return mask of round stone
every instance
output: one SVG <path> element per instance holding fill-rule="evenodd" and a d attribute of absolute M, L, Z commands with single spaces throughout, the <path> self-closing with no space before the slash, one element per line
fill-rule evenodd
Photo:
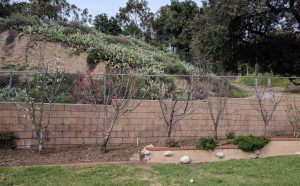
<path fill-rule="evenodd" d="M 249 157 L 252 159 L 257 159 L 259 157 L 255 154 L 253 154 Z"/>
<path fill-rule="evenodd" d="M 175 154 L 171 151 L 166 151 L 165 153 L 164 151 L 164 156 L 173 156 Z"/>
<path fill-rule="evenodd" d="M 185 164 L 189 164 L 191 162 L 191 158 L 188 156 L 185 156 L 181 157 L 179 161 L 181 162 L 179 163 Z"/>
<path fill-rule="evenodd" d="M 142 153 L 142 154 L 146 155 L 150 155 L 151 153 L 151 152 L 147 150 L 143 150 Z"/>
<path fill-rule="evenodd" d="M 214 155 L 217 155 L 215 156 L 221 159 L 224 158 L 225 155 L 224 152 L 218 152 Z"/>
<path fill-rule="evenodd" d="M 151 160 L 151 156 L 148 156 L 146 155 L 143 160 L 144 161 L 146 162 Z"/>

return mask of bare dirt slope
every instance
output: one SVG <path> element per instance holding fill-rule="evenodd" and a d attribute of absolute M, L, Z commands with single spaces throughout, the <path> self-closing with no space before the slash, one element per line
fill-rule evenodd
<path fill-rule="evenodd" d="M 78 72 L 83 72 L 89 69 L 88 68 L 86 61 L 88 54 L 85 52 L 79 51 L 78 49 L 67 46 L 65 44 L 52 42 L 47 41 L 47 40 L 14 31 L 8 31 L 0 33 L 0 69 L 28 70 L 33 69 L 39 65 L 40 61 L 49 62 L 55 60 L 59 57 L 63 64 L 67 72 L 73 73 Z M 100 65 L 96 68 L 95 72 L 99 73 L 103 72 L 104 64 L 100 62 Z"/>

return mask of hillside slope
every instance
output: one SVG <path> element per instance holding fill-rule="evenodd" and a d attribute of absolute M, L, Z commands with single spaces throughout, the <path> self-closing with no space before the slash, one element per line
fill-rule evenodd
<path fill-rule="evenodd" d="M 41 59 L 42 56 L 45 61 L 60 57 L 66 64 L 66 69 L 70 72 L 81 72 L 89 69 L 96 72 L 100 72 L 104 70 L 105 65 L 110 64 L 120 67 L 126 68 L 136 73 L 151 74 L 161 74 L 165 73 L 178 74 L 190 74 L 195 73 L 195 68 L 182 61 L 173 53 L 162 51 L 155 47 L 136 39 L 125 36 L 115 36 L 107 35 L 90 28 L 77 25 L 59 24 L 55 22 L 48 22 L 42 21 L 34 17 L 26 17 L 17 15 L 8 19 L 0 20 L 0 45 L 1 49 L 0 54 L 0 68 L 8 68 L 27 69 L 34 68 Z"/>
<path fill-rule="evenodd" d="M 59 57 L 64 62 L 64 66 L 67 71 L 72 73 L 85 71 L 89 69 L 88 68 L 86 61 L 88 54 L 85 52 L 74 53 L 77 51 L 73 48 L 60 43 L 49 42 L 45 40 L 37 40 L 33 39 L 34 37 L 27 34 L 10 31 L 5 31 L 0 34 L 0 69 L 31 70 L 35 69 L 41 60 L 41 56 L 43 61 L 52 61 Z M 6 43 L 13 33 L 15 38 L 13 42 L 9 44 Z M 102 71 L 96 71 L 100 73 Z"/>

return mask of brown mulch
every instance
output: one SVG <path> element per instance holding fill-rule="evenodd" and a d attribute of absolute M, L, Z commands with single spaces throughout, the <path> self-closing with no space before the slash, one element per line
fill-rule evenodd
<path fill-rule="evenodd" d="M 142 150 L 144 146 L 134 147 L 136 146 L 117 146 L 111 147 L 107 153 L 102 153 L 99 146 L 81 147 L 68 147 L 57 149 L 45 149 L 41 154 L 35 150 L 16 150 L 0 149 L 0 166 L 15 166 L 38 165 L 55 165 L 76 164 L 95 163 L 95 164 L 103 162 L 127 162 L 133 154 L 138 154 Z"/>
<path fill-rule="evenodd" d="M 128 162 L 131 157 L 135 154 L 139 154 L 141 151 L 147 144 L 143 144 L 138 147 L 130 145 L 109 146 L 108 153 L 102 153 L 100 150 L 100 146 L 67 147 L 55 149 L 46 149 L 40 154 L 37 150 L 33 149 L 17 149 L 13 150 L 9 149 L 0 149 L 0 166 L 18 166 L 41 165 L 76 165 L 87 164 L 87 165 L 117 162 Z M 180 143 L 181 146 L 194 146 L 196 141 L 197 140 L 185 140 Z M 156 146 L 164 146 L 161 144 L 153 144 Z"/>

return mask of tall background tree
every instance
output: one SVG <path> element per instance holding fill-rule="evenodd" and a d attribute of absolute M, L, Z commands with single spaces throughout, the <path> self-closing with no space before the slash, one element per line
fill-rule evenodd
<path fill-rule="evenodd" d="M 199 16 L 195 18 L 193 29 L 193 39 L 191 45 L 194 56 L 195 64 L 199 66 L 219 73 L 224 71 L 237 72 L 238 66 L 244 64 L 251 64 L 249 65 L 259 64 L 262 71 L 270 71 L 281 74 L 289 75 L 296 74 L 300 74 L 300 34 L 299 30 L 300 18 L 300 1 L 298 0 L 238 0 L 231 1 L 227 0 L 210 0 L 207 2 L 203 2 L 203 7 Z"/>
<path fill-rule="evenodd" d="M 103 13 L 96 16 L 95 17 L 94 21 L 94 25 L 97 30 L 99 30 L 104 33 L 114 35 L 118 35 L 122 33 L 122 30 L 117 19 L 114 17 L 112 17 L 108 18 L 107 14 Z"/>
<path fill-rule="evenodd" d="M 28 2 L 17 2 L 9 0 L 0 0 L 0 17 L 4 18 L 8 17 L 13 14 L 18 13 L 24 14 L 28 14 L 29 4 Z"/>
<path fill-rule="evenodd" d="M 65 18 L 68 14 L 69 9 L 70 5 L 66 0 L 30 0 L 31 9 L 31 13 L 38 16 L 39 17 L 44 19 L 48 19 L 61 20 Z"/>
<path fill-rule="evenodd" d="M 88 9 L 84 9 L 82 10 L 75 5 L 67 2 L 67 0 L 36 0 L 22 1 L 0 0 L 0 17 L 8 17 L 13 14 L 19 13 L 25 15 L 34 15 L 42 19 L 69 22 L 74 22 L 82 24 L 86 24 L 91 23 L 92 17 L 89 13 Z"/>
<path fill-rule="evenodd" d="M 148 1 L 146 0 L 128 0 L 125 7 L 121 8 L 120 9 L 118 15 L 117 13 L 117 18 L 124 32 L 124 34 L 134 36 L 134 37 L 142 39 L 148 42 L 151 40 L 152 25 L 153 19 L 153 14 L 148 6 Z"/>
<path fill-rule="evenodd" d="M 0 3 L 0 17 L 4 17 L 9 14 L 10 4 L 10 0 L 1 0 Z"/>
<path fill-rule="evenodd" d="M 153 25 L 154 30 L 156 34 L 156 41 L 165 47 L 177 52 L 183 59 L 188 59 L 190 50 L 189 44 L 191 40 L 191 22 L 198 13 L 199 9 L 196 3 L 192 0 L 186 0 L 181 2 L 178 0 L 171 0 L 171 4 L 161 7 L 157 13 L 156 18 Z"/>

